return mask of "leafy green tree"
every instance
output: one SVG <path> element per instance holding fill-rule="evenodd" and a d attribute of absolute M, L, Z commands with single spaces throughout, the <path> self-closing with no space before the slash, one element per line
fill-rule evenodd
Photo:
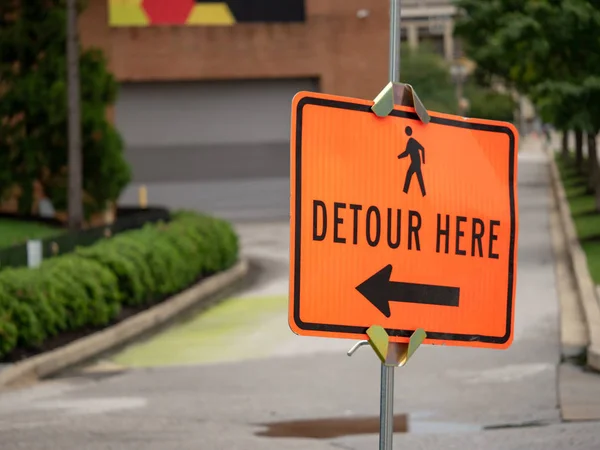
<path fill-rule="evenodd" d="M 465 95 L 469 102 L 469 108 L 468 115 L 473 117 L 510 122 L 514 122 L 514 114 L 516 107 L 516 103 L 510 94 L 499 92 L 487 87 L 481 86 L 475 82 L 468 84 L 465 90 Z"/>
<path fill-rule="evenodd" d="M 588 154 L 588 187 L 596 193 L 596 204 L 600 211 L 600 175 L 596 152 L 596 138 L 600 129 L 597 103 L 600 65 L 600 42 L 596 39 L 590 38 L 600 26 L 600 10 L 598 2 L 586 0 L 557 0 L 535 1 L 529 0 L 527 10 L 530 15 L 527 20 L 537 22 L 535 38 L 546 43 L 537 47 L 545 49 L 531 55 L 537 76 L 532 77 L 530 92 L 542 115 L 556 125 L 564 129 L 574 129 L 576 138 L 576 162 L 582 164 L 582 134 L 587 132 Z M 524 39 L 531 37 L 526 35 L 519 38 Z"/>
<path fill-rule="evenodd" d="M 486 7 L 477 6 L 472 0 L 460 0 L 459 4 L 465 7 L 466 14 L 461 23 L 459 33 L 471 42 L 469 46 L 475 58 L 480 58 L 485 69 L 491 71 L 530 96 L 543 118 L 565 132 L 574 129 L 576 138 L 576 162 L 581 170 L 582 161 L 583 132 L 587 133 L 588 153 L 588 187 L 596 192 L 596 206 L 600 211 L 600 173 L 596 153 L 596 138 L 600 130 L 600 111 L 598 105 L 600 86 L 600 41 L 594 38 L 600 25 L 600 2 L 588 0 L 526 0 L 517 5 L 511 0 L 497 0 L 493 2 L 497 15 L 488 40 L 476 42 L 472 40 L 477 33 L 476 27 L 484 24 L 480 19 Z M 472 50 L 476 43 L 485 49 L 493 48 L 494 57 L 503 59 L 501 70 L 496 70 L 482 55 L 486 55 L 486 50 Z M 562 148 L 565 155 L 568 149 Z"/>
<path fill-rule="evenodd" d="M 485 76 L 498 78 L 531 98 L 545 120 L 564 132 L 575 130 L 577 138 L 576 155 L 581 162 L 582 132 L 588 133 L 588 142 L 592 147 L 589 154 L 595 153 L 595 137 L 600 129 L 596 122 L 597 114 L 592 99 L 596 98 L 597 75 L 600 71 L 600 41 L 594 38 L 600 25 L 600 3 L 596 0 L 497 0 L 491 2 L 482 2 L 475 0 L 457 0 L 463 14 L 457 28 L 458 35 L 466 41 L 467 52 Z M 593 181 L 598 171 L 596 158 L 588 158 L 590 183 L 600 195 L 600 185 Z"/>
<path fill-rule="evenodd" d="M 583 132 L 590 133 L 595 136 L 598 132 L 593 113 L 587 100 L 593 93 L 596 74 L 600 68 L 598 55 L 600 44 L 594 39 L 590 39 L 600 25 L 600 12 L 597 2 L 586 0 L 556 0 L 537 3 L 529 0 L 532 5 L 529 10 L 538 24 L 540 35 L 546 42 L 545 51 L 538 54 L 536 64 L 542 74 L 530 92 L 535 102 L 544 105 L 555 103 L 554 112 L 542 111 L 543 116 L 556 117 L 553 121 L 556 125 L 574 130 L 576 145 L 576 161 L 579 168 L 583 171 Z M 592 165 L 589 169 L 589 174 L 595 174 L 597 162 L 594 158 L 587 161 Z M 590 152 L 596 152 L 594 147 Z"/>
<path fill-rule="evenodd" d="M 524 9 L 524 0 L 499 0 L 491 1 L 469 0 L 454 0 L 460 12 L 455 25 L 455 33 L 461 38 L 466 54 L 477 64 L 475 76 L 478 83 L 484 85 L 492 85 L 497 81 L 501 81 L 509 88 L 517 87 L 511 76 L 513 61 L 519 53 L 522 59 L 528 52 L 519 46 L 513 49 L 513 54 L 507 54 L 507 50 L 504 44 L 502 32 L 507 29 L 520 26 L 514 20 Z"/>
<path fill-rule="evenodd" d="M 435 52 L 430 45 L 423 43 L 416 49 L 411 49 L 407 46 L 401 49 L 402 53 L 401 79 L 414 87 L 426 108 L 434 111 L 455 114 L 459 111 L 456 84 L 451 75 L 449 65 L 442 56 Z M 469 116 L 495 120 L 513 121 L 515 103 L 510 95 L 498 92 L 486 86 L 482 86 L 473 81 L 465 84 L 464 95 L 470 102 Z"/>
<path fill-rule="evenodd" d="M 550 69 L 556 71 L 556 60 L 551 62 L 549 58 L 550 46 L 546 35 L 545 24 L 549 25 L 549 8 L 552 12 L 550 1 L 510 0 L 497 0 L 490 2 L 483 2 L 476 0 L 456 0 L 461 13 L 456 26 L 456 33 L 463 40 L 467 54 L 477 65 L 478 78 L 485 83 L 502 82 L 508 89 L 515 89 L 526 95 L 532 96 L 532 89 L 540 82 L 545 80 Z M 567 130 L 568 123 L 553 121 L 554 126 L 562 130 Z M 550 31 L 556 34 L 556 28 Z"/>
<path fill-rule="evenodd" d="M 68 172 L 67 123 L 66 9 L 64 0 L 47 0 L 43 2 L 30 2 L 3 0 L 0 5 L 0 115 L 0 195 L 7 195 L 16 184 L 23 192 L 19 199 L 19 209 L 22 214 L 31 212 L 34 199 L 34 180 L 39 182 L 57 210 L 65 210 L 67 206 L 67 176 Z M 104 210 L 108 201 L 115 201 L 130 179 L 130 169 L 124 158 L 121 138 L 106 116 L 106 108 L 116 100 L 117 83 L 109 71 L 101 50 L 87 49 L 80 52 L 84 208 L 87 215 Z"/>
<path fill-rule="evenodd" d="M 444 59 L 429 46 L 423 42 L 417 49 L 412 49 L 405 45 L 401 50 L 402 57 L 401 64 L 401 81 L 411 84 L 427 109 L 447 113 L 456 113 L 458 108 L 455 87 L 450 74 L 448 66 Z"/>
<path fill-rule="evenodd" d="M 580 124 L 582 130 L 586 132 L 587 137 L 588 157 L 587 165 L 588 189 L 595 192 L 596 206 L 600 212 L 600 169 L 598 165 L 596 142 L 600 129 L 600 76 L 591 74 L 582 78 L 578 84 L 555 82 L 548 82 L 543 84 L 540 89 L 545 94 L 545 98 L 568 98 L 566 103 L 574 106 L 570 111 L 560 110 L 564 114 L 571 113 L 571 122 Z"/>

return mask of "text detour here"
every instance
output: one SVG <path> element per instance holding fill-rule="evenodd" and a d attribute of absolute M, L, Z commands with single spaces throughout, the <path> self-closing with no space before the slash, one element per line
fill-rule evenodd
<path fill-rule="evenodd" d="M 516 152 L 518 135 L 513 126 L 508 123 L 465 118 L 431 112 L 431 123 L 422 124 L 411 108 L 397 106 L 388 117 L 380 118 L 370 111 L 371 101 L 304 92 L 295 96 L 292 108 L 291 157 L 291 262 L 289 323 L 294 332 L 304 335 L 363 339 L 369 326 L 382 325 L 394 341 L 406 342 L 415 329 L 423 328 L 429 335 L 425 343 L 498 348 L 506 348 L 512 343 L 516 276 L 516 252 L 518 239 L 517 176 Z"/>

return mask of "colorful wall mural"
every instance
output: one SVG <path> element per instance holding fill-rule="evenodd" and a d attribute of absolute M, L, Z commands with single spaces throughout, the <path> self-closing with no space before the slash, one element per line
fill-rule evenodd
<path fill-rule="evenodd" d="M 156 0 L 107 0 L 109 4 L 109 26 L 116 27 L 178 26 L 220 26 L 248 22 L 303 22 L 305 18 L 305 9 L 304 0 Z"/>

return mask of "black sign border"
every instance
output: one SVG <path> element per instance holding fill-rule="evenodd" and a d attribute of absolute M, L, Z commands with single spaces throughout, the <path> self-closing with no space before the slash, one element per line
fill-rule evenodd
<path fill-rule="evenodd" d="M 302 330 L 350 334 L 366 334 L 368 327 L 328 324 L 307 323 L 302 321 L 300 317 L 300 275 L 302 210 L 301 206 L 302 194 L 302 127 L 303 110 L 305 106 L 312 105 L 342 109 L 373 114 L 369 105 L 306 96 L 299 100 L 296 111 L 295 168 L 295 233 L 293 270 L 294 274 L 293 297 L 293 318 L 297 327 Z M 472 334 L 463 334 L 430 332 L 426 330 L 427 338 L 432 340 L 481 342 L 502 345 L 510 340 L 512 332 L 512 316 L 514 305 L 513 285 L 515 281 L 514 266 L 515 255 L 516 209 L 514 179 L 515 149 L 515 137 L 512 130 L 508 127 L 488 124 L 459 121 L 446 118 L 431 116 L 431 123 L 443 125 L 489 132 L 506 133 L 509 138 L 509 189 L 511 224 L 509 256 L 506 328 L 504 336 L 491 336 Z M 402 111 L 395 109 L 389 114 L 394 117 L 419 120 L 417 113 Z M 386 328 L 388 335 L 398 337 L 410 337 L 416 330 L 402 330 Z"/>

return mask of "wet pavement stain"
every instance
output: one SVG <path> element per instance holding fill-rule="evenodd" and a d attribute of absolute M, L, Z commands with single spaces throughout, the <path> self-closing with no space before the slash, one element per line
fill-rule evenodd
<path fill-rule="evenodd" d="M 328 439 L 351 435 L 372 434 L 379 433 L 380 422 L 378 417 L 347 417 L 343 418 L 335 418 L 289 421 L 258 424 L 268 429 L 255 433 L 256 436 L 280 438 L 301 438 Z M 394 432 L 408 432 L 408 416 L 405 414 L 399 414 L 394 416 L 393 426 Z"/>
<path fill-rule="evenodd" d="M 279 438 L 299 438 L 330 439 L 353 435 L 378 434 L 380 425 L 379 416 L 367 417 L 346 417 L 340 418 L 325 418 L 275 422 L 256 424 L 255 425 L 267 428 L 256 433 L 255 436 Z M 483 427 L 479 424 L 418 419 L 419 414 L 413 415 L 407 413 L 394 415 L 393 433 L 430 434 L 446 434 L 477 432 L 490 428 Z"/>
<path fill-rule="evenodd" d="M 541 427 L 550 425 L 550 423 L 543 421 L 530 421 L 528 422 L 512 423 L 493 425 L 484 426 L 484 430 L 506 429 L 511 428 L 520 428 Z"/>

